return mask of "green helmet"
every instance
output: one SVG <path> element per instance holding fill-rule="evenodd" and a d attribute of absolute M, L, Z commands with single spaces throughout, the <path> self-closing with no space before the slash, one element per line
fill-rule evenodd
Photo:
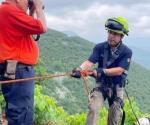
<path fill-rule="evenodd" d="M 129 29 L 128 28 L 128 24 L 125 18 L 124 18 L 120 16 L 112 18 L 110 18 L 106 21 L 105 26 L 106 30 L 111 31 L 124 35 L 128 35 Z"/>

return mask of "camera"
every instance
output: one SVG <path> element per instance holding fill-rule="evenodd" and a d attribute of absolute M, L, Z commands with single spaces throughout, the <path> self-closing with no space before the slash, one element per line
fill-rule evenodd
<path fill-rule="evenodd" d="M 33 5 L 33 0 L 28 0 L 28 5 L 29 9 L 31 9 Z"/>
<path fill-rule="evenodd" d="M 31 9 L 33 5 L 33 0 L 28 0 L 28 5 L 29 9 Z M 42 9 L 46 8 L 44 7 L 43 5 Z"/>

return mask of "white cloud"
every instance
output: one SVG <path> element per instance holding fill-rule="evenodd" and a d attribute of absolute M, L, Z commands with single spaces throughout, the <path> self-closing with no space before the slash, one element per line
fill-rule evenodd
<path fill-rule="evenodd" d="M 150 29 L 150 22 L 149 24 L 150 20 L 150 16 L 142 16 L 142 18 L 141 16 L 135 24 L 135 28 L 136 27 L 139 29 L 145 29 L 143 30 L 145 33 L 149 33 Z"/>
<path fill-rule="evenodd" d="M 97 3 L 92 5 L 86 9 L 82 10 L 69 10 L 63 15 L 59 16 L 49 15 L 47 13 L 47 18 L 48 26 L 51 28 L 62 31 L 67 30 L 73 31 L 80 35 L 81 36 L 91 40 L 95 40 L 100 38 L 104 36 L 104 24 L 106 19 L 110 17 L 122 15 L 120 16 L 123 16 L 129 21 L 130 31 L 131 36 L 136 36 L 136 35 L 140 37 L 145 36 L 143 37 L 150 35 L 150 14 L 149 16 L 150 8 L 150 4 L 134 4 L 126 6 L 116 4 L 111 6 L 110 4 L 101 4 Z"/>

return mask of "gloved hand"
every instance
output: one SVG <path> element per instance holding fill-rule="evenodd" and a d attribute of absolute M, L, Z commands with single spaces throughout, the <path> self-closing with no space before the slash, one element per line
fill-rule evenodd
<path fill-rule="evenodd" d="M 106 75 L 106 74 L 103 68 L 98 68 L 96 69 L 97 75 L 97 77 L 101 77 L 102 75 Z"/>
<path fill-rule="evenodd" d="M 81 78 L 81 73 L 79 69 L 75 68 L 72 70 L 71 76 L 75 78 Z"/>

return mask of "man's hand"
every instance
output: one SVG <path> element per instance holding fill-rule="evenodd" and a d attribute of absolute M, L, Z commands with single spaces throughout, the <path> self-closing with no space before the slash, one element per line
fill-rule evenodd
<path fill-rule="evenodd" d="M 105 73 L 105 69 L 101 68 L 98 68 L 94 70 L 81 70 L 78 68 L 74 68 L 72 71 L 71 76 L 75 78 L 81 78 L 83 76 L 90 76 L 94 78 L 101 77 L 101 75 L 107 75 Z"/>
<path fill-rule="evenodd" d="M 43 4 L 42 0 L 33 0 L 33 3 L 37 11 L 38 10 L 43 10 Z"/>
<path fill-rule="evenodd" d="M 89 76 L 94 77 L 92 78 L 97 78 L 97 72 L 98 71 L 94 70 L 90 72 L 89 71 Z"/>
<path fill-rule="evenodd" d="M 106 75 L 106 73 L 105 69 L 101 68 L 97 68 L 96 70 L 97 74 L 97 77 L 101 77 L 102 75 Z"/>
<path fill-rule="evenodd" d="M 75 68 L 72 70 L 71 76 L 75 78 L 81 78 L 81 73 L 79 69 Z"/>
<path fill-rule="evenodd" d="M 33 0 L 33 3 L 35 8 L 37 19 L 41 21 L 43 28 L 43 32 L 46 32 L 47 31 L 46 20 L 45 15 L 43 9 L 43 4 L 42 0 Z"/>
<path fill-rule="evenodd" d="M 34 4 L 30 5 L 29 6 L 29 15 L 34 16 L 32 17 L 36 16 L 34 15 L 36 11 L 35 8 Z"/>
<path fill-rule="evenodd" d="M 98 68 L 94 70 L 88 75 L 95 78 L 100 77 L 103 75 L 106 75 L 105 69 L 101 68 Z"/>

